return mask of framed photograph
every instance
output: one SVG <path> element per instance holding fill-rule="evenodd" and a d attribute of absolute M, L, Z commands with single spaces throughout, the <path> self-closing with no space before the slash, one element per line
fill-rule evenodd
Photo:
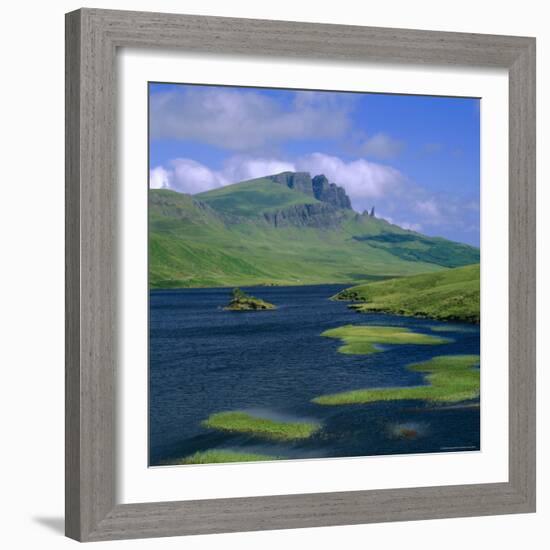
<path fill-rule="evenodd" d="M 535 511 L 535 40 L 530 38 L 87 9 L 66 14 L 66 535 L 88 541 L 530 512 Z"/>

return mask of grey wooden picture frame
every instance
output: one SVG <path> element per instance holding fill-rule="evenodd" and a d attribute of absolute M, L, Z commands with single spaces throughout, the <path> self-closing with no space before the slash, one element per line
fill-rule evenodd
<path fill-rule="evenodd" d="M 88 9 L 82 9 L 66 15 L 66 535 L 84 541 L 326 526 L 437 518 L 535 512 L 535 54 L 535 38 L 229 18 Z M 501 483 L 169 502 L 118 504 L 115 500 L 115 485 L 116 283 L 117 178 L 116 173 L 116 95 L 115 62 L 117 49 L 124 47 L 177 49 L 212 54 L 386 62 L 505 68 L 509 78 L 509 480 Z"/>

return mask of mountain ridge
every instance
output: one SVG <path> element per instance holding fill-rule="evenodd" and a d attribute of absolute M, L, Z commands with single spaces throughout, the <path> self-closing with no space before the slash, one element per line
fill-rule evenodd
<path fill-rule="evenodd" d="M 306 194 L 311 194 L 315 199 L 332 205 L 338 208 L 352 209 L 350 200 L 344 188 L 334 183 L 330 183 L 327 177 L 323 174 L 316 175 L 312 178 L 309 172 L 292 172 L 286 171 L 278 174 L 266 176 L 267 179 L 296 190 Z"/>
<path fill-rule="evenodd" d="M 347 207 L 345 190 L 322 176 L 316 192 L 310 173 L 284 173 L 238 183 L 192 196 L 168 190 L 150 190 L 149 212 L 150 228 L 150 283 L 153 288 L 212 286 L 252 286 L 258 284 L 300 284 L 351 283 L 433 271 L 479 262 L 479 250 L 462 244 L 409 231 L 365 212 L 361 214 Z"/>

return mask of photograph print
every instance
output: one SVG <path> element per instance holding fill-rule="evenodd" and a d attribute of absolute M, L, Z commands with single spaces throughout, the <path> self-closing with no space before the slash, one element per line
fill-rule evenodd
<path fill-rule="evenodd" d="M 474 98 L 242 87 L 150 82 L 148 86 L 149 162 L 148 221 L 149 335 L 149 466 L 165 466 L 480 451 L 480 99 Z"/>

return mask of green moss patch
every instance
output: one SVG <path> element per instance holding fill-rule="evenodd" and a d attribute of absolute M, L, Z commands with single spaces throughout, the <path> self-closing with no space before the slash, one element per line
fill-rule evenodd
<path fill-rule="evenodd" d="M 239 462 L 245 462 L 268 461 L 281 459 L 281 457 L 250 453 L 238 452 L 226 449 L 214 449 L 212 450 L 200 451 L 177 461 L 172 463 L 175 465 L 198 464 L 224 463 Z"/>
<path fill-rule="evenodd" d="M 450 342 L 451 340 L 437 336 L 429 335 L 413 332 L 409 328 L 397 327 L 354 325 L 347 325 L 337 328 L 328 330 L 322 333 L 322 336 L 344 340 L 344 345 L 339 348 L 338 351 L 345 354 L 369 354 L 377 352 L 382 350 L 376 348 L 376 345 L 393 344 L 422 344 L 431 345 L 442 344 Z"/>
<path fill-rule="evenodd" d="M 317 397 L 312 402 L 323 405 L 333 405 L 362 404 L 383 401 L 406 400 L 423 400 L 435 403 L 456 403 L 478 398 L 480 389 L 480 374 L 479 369 L 475 368 L 479 363 L 479 355 L 457 355 L 436 357 L 426 362 L 410 365 L 409 370 L 425 373 L 425 385 L 420 386 L 362 389 Z"/>
<path fill-rule="evenodd" d="M 236 411 L 213 413 L 209 418 L 201 423 L 208 428 L 229 432 L 248 434 L 264 438 L 275 440 L 290 440 L 305 439 L 309 437 L 320 429 L 320 424 L 311 422 L 285 422 L 272 420 L 253 416 L 247 413 Z"/>

